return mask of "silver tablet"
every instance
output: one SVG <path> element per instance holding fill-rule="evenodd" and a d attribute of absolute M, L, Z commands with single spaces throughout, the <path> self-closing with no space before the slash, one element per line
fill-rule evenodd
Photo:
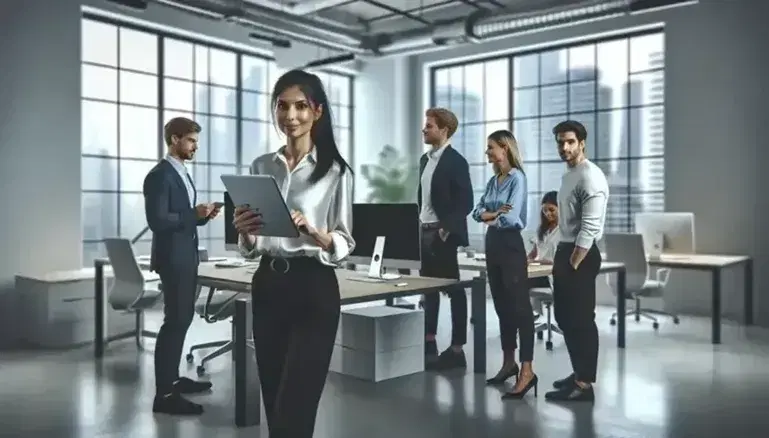
<path fill-rule="evenodd" d="M 234 205 L 239 206 L 247 205 L 261 213 L 264 225 L 259 234 L 270 237 L 283 237 L 294 238 L 299 237 L 300 233 L 294 224 L 287 205 L 274 178 L 269 175 L 221 175 L 221 179 Z"/>

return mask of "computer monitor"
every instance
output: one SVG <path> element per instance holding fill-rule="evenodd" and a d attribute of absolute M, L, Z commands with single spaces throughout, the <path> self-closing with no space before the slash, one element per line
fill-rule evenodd
<path fill-rule="evenodd" d="M 696 252 L 695 237 L 695 218 L 693 213 L 681 212 L 663 212 L 659 213 L 637 213 L 635 216 L 635 232 L 644 236 L 644 241 L 649 236 L 648 240 L 652 240 L 661 236 L 663 243 L 662 252 L 678 253 L 685 254 L 692 254 Z"/>
<path fill-rule="evenodd" d="M 398 203 L 376 204 L 361 203 L 353 205 L 352 212 L 353 216 L 352 233 L 356 245 L 348 261 L 355 264 L 364 265 L 369 265 L 373 254 L 375 242 L 378 236 L 385 236 L 385 241 L 382 266 L 386 268 L 401 269 L 421 269 L 421 239 L 420 234 L 419 211 L 417 204 L 404 204 Z"/>
<path fill-rule="evenodd" d="M 224 210 L 225 244 L 225 249 L 228 251 L 238 251 L 238 233 L 233 224 L 235 207 L 233 201 L 226 191 L 224 194 Z"/>

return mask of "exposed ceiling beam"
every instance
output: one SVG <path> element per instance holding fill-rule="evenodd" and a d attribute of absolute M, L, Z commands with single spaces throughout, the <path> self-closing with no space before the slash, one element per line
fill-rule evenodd
<path fill-rule="evenodd" d="M 431 22 L 426 20 L 420 16 L 413 14 L 409 11 L 401 10 L 389 5 L 376 0 L 360 0 L 364 3 L 384 10 L 396 15 L 407 18 L 413 21 L 416 21 L 429 26 L 433 24 Z"/>
<path fill-rule="evenodd" d="M 327 17 L 314 13 L 323 9 L 329 8 L 350 2 L 350 0 L 311 0 L 306 2 L 293 5 L 276 0 L 244 0 L 245 3 L 295 15 L 303 15 L 314 14 L 313 19 L 321 22 L 325 22 L 331 25 L 344 27 L 351 30 L 360 31 L 367 31 L 366 25 L 360 22 L 357 17 L 340 10 L 322 11 L 329 16 Z M 328 3 L 331 6 L 323 6 Z"/>
<path fill-rule="evenodd" d="M 482 9 L 482 6 L 478 5 L 478 4 L 471 0 L 460 0 L 461 3 L 471 6 L 477 9 Z"/>
<path fill-rule="evenodd" d="M 293 13 L 304 15 L 314 13 L 324 9 L 328 9 L 346 4 L 353 3 L 349 0 L 306 0 L 296 4 L 296 5 L 291 8 Z"/>

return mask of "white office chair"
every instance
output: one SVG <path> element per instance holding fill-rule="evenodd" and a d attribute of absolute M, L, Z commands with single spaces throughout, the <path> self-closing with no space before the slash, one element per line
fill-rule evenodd
<path fill-rule="evenodd" d="M 143 337 L 156 338 L 158 334 L 144 329 L 144 311 L 154 307 L 162 300 L 162 294 L 158 277 L 150 273 L 141 271 L 135 257 L 130 240 L 117 238 L 104 239 L 108 256 L 114 275 L 114 281 L 108 297 L 109 304 L 115 310 L 126 313 L 135 313 L 136 319 L 135 340 L 138 348 L 143 349 Z"/>
<path fill-rule="evenodd" d="M 533 303 L 533 307 L 541 309 L 545 307 L 546 322 L 535 323 L 535 332 L 539 340 L 542 340 L 545 332 L 547 333 L 546 348 L 549 352 L 553 349 L 552 334 L 554 332 L 562 336 L 563 334 L 559 327 L 552 323 L 553 292 L 552 287 L 552 276 L 548 276 L 550 287 L 536 287 L 529 290 L 530 297 Z"/>
<path fill-rule="evenodd" d="M 662 268 L 656 270 L 654 278 L 649 278 L 649 267 L 645 254 L 642 234 L 622 233 L 620 234 L 607 234 L 604 239 L 608 260 L 624 263 L 626 270 L 626 299 L 635 301 L 635 308 L 627 311 L 623 318 L 634 314 L 636 322 L 640 321 L 641 317 L 652 320 L 654 330 L 659 328 L 658 319 L 653 315 L 658 315 L 671 317 L 674 324 L 680 323 L 678 315 L 652 309 L 642 308 L 640 299 L 646 297 L 651 298 L 664 296 L 664 289 L 669 279 L 670 269 Z M 614 326 L 618 315 L 614 313 L 609 321 Z"/>
<path fill-rule="evenodd" d="M 218 291 L 211 287 L 206 298 L 197 302 L 195 307 L 196 313 L 208 323 L 212 324 L 221 321 L 227 320 L 233 317 L 235 312 L 234 302 L 241 294 L 237 292 L 225 291 Z M 194 359 L 193 351 L 203 349 L 220 347 L 202 358 L 196 370 L 199 377 L 205 374 L 205 364 L 210 361 L 233 350 L 234 344 L 231 336 L 230 340 L 226 340 L 216 341 L 198 344 L 191 346 L 186 357 L 187 363 L 193 363 Z"/>

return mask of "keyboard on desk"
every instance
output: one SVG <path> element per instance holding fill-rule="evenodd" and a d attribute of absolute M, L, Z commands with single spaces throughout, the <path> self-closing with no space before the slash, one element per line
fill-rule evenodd
<path fill-rule="evenodd" d="M 386 281 L 385 279 L 372 277 L 351 277 L 353 278 L 349 278 L 349 280 L 358 282 L 371 283 L 382 283 Z"/>
<path fill-rule="evenodd" d="M 229 260 L 225 259 L 225 260 L 215 263 L 214 266 L 218 268 L 237 268 L 251 266 L 255 263 L 244 260 Z"/>

